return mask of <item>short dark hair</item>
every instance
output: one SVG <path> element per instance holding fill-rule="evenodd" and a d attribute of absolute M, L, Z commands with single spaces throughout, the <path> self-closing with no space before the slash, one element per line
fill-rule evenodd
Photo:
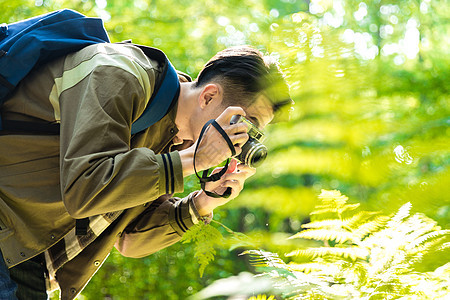
<path fill-rule="evenodd" d="M 263 55 L 260 51 L 249 46 L 236 46 L 221 51 L 208 61 L 200 72 L 196 80 L 196 87 L 200 87 L 210 82 L 216 82 L 222 85 L 224 92 L 223 100 L 225 105 L 239 105 L 244 107 L 248 107 L 255 101 L 257 96 L 262 93 L 268 97 L 272 104 L 274 115 L 283 107 L 290 107 L 293 103 L 289 94 L 289 88 L 284 78 L 284 76 L 277 62 L 272 57 Z"/>

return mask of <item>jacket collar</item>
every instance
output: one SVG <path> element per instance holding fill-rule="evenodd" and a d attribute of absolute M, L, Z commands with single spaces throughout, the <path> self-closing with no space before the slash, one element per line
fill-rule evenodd
<path fill-rule="evenodd" d="M 178 97 L 172 104 L 167 114 L 159 121 L 142 132 L 135 134 L 132 138 L 132 148 L 141 147 L 145 147 L 149 148 L 158 154 L 164 152 L 173 151 L 171 143 L 179 130 L 176 125 L 175 121 L 177 113 L 178 101 Z M 180 82 L 191 82 L 192 78 L 188 75 L 177 70 L 178 75 Z M 188 144 L 184 143 L 181 145 L 177 145 L 175 148 L 179 150 L 186 148 L 193 143 Z"/>
<path fill-rule="evenodd" d="M 144 145 L 138 145 L 149 148 L 156 153 L 162 153 L 165 148 L 170 144 L 178 132 L 179 131 L 176 125 L 175 121 L 177 110 L 178 99 L 177 99 L 171 104 L 173 105 L 169 108 L 169 112 L 159 121 L 145 130 L 142 134 L 143 141 Z"/>

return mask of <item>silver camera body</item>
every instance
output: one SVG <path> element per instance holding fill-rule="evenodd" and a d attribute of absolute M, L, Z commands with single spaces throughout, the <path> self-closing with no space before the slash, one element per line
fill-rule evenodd
<path fill-rule="evenodd" d="M 267 147 L 263 143 L 265 139 L 264 133 L 260 130 L 250 121 L 244 117 L 240 115 L 234 115 L 231 119 L 230 124 L 234 124 L 242 122 L 247 124 L 248 128 L 247 132 L 249 137 L 248 141 L 242 146 L 242 152 L 238 155 L 235 156 L 236 159 L 245 164 L 254 168 L 258 167 L 266 159 L 267 155 Z"/>

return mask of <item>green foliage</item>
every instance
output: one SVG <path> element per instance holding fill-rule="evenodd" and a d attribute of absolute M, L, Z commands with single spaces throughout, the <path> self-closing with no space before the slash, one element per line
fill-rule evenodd
<path fill-rule="evenodd" d="M 250 250 L 243 253 L 250 255 L 250 262 L 266 275 L 276 280 L 276 287 L 284 299 L 392 299 L 402 297 L 402 299 L 414 299 L 418 296 L 422 299 L 443 299 L 450 296 L 450 264 L 448 260 L 450 252 L 450 230 L 443 230 L 431 219 L 419 213 L 411 214 L 411 203 L 405 203 L 395 215 L 389 217 L 369 212 L 354 212 L 355 205 L 345 203 L 348 199 L 337 191 L 323 191 L 320 198 L 323 200 L 311 214 L 318 219 L 302 226 L 307 229 L 296 234 L 292 238 L 316 239 L 323 242 L 323 246 L 296 250 L 285 255 L 293 259 L 290 263 L 285 263 L 277 254 L 259 250 Z M 442 266 L 426 272 L 420 272 L 424 257 L 431 254 L 442 256 Z M 342 220 L 342 208 L 351 208 L 346 210 L 347 218 Z M 361 227 L 365 227 L 363 236 L 360 231 Z"/>
<path fill-rule="evenodd" d="M 239 232 L 235 232 L 220 222 L 213 220 L 213 224 L 218 224 L 229 234 L 226 238 L 212 225 L 208 225 L 202 222 L 198 223 L 187 231 L 183 236 L 181 240 L 182 243 L 194 243 L 195 247 L 194 250 L 195 252 L 194 257 L 196 257 L 200 267 L 199 271 L 201 278 L 207 265 L 213 260 L 216 253 L 215 249 L 226 246 L 228 247 L 230 251 L 244 247 L 255 247 L 256 243 L 248 236 Z"/>
<path fill-rule="evenodd" d="M 214 260 L 214 256 L 216 252 L 214 248 L 216 246 L 220 246 L 222 242 L 223 238 L 221 233 L 216 229 L 212 226 L 208 226 L 202 222 L 200 222 L 188 230 L 183 236 L 181 240 L 182 244 L 183 243 L 195 242 L 195 255 L 200 265 L 199 271 L 202 278 L 203 272 L 210 261 Z"/>

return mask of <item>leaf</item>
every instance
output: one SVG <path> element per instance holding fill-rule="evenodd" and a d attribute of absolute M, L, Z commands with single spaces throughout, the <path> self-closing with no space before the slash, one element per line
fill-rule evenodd
<path fill-rule="evenodd" d="M 316 206 L 313 212 L 311 212 L 311 215 L 319 215 L 329 213 L 338 213 L 339 215 L 343 212 L 349 210 L 353 210 L 359 207 L 360 203 L 352 204 L 347 204 L 348 197 L 340 193 L 340 191 L 334 190 L 322 190 L 322 192 L 319 196 L 319 199 L 321 199 L 321 204 Z"/>
<path fill-rule="evenodd" d="M 440 247 L 436 250 L 438 251 L 442 251 L 446 249 L 449 249 L 450 247 L 450 242 L 446 242 L 448 243 L 445 243 L 439 246 Z"/>
<path fill-rule="evenodd" d="M 324 228 L 334 227 L 334 228 L 338 227 L 338 228 L 343 226 L 344 222 L 340 220 L 334 219 L 327 219 L 325 220 L 315 221 L 305 224 L 301 225 L 302 228 Z"/>
<path fill-rule="evenodd" d="M 389 219 L 387 216 L 378 216 L 373 220 L 362 224 L 353 232 L 355 237 L 359 238 L 357 239 L 362 239 L 367 235 L 377 231 L 381 228 L 385 226 Z"/>
<path fill-rule="evenodd" d="M 334 203 L 338 206 L 344 205 L 347 202 L 348 198 L 347 196 L 341 194 L 341 192 L 337 190 L 327 190 L 321 189 L 321 194 L 317 197 L 324 203 Z"/>
<path fill-rule="evenodd" d="M 183 236 L 181 240 L 182 243 L 186 243 L 193 242 L 195 245 L 195 252 L 194 257 L 196 257 L 198 262 L 200 264 L 199 273 L 202 278 L 204 271 L 206 267 L 210 262 L 214 260 L 214 255 L 216 254 L 215 247 L 221 245 L 223 241 L 223 237 L 221 233 L 215 228 L 213 226 L 207 225 L 202 222 L 200 222 L 189 229 Z"/>
<path fill-rule="evenodd" d="M 300 264 L 294 263 L 290 263 L 288 264 L 290 268 L 294 271 L 309 273 L 313 271 L 320 271 L 327 270 L 335 267 L 331 264 L 327 263 L 309 262 L 311 263 L 304 263 Z"/>
<path fill-rule="evenodd" d="M 379 214 L 378 212 L 362 211 L 359 212 L 349 218 L 344 219 L 343 222 L 344 223 L 346 227 L 352 228 L 356 228 L 360 226 L 360 224 L 364 223 L 375 215 Z"/>
<path fill-rule="evenodd" d="M 264 265 L 271 266 L 284 266 L 286 265 L 283 260 L 279 258 L 278 254 L 266 251 L 260 250 L 247 250 L 238 255 L 249 255 L 252 263 L 264 262 Z"/>
<path fill-rule="evenodd" d="M 311 229 L 305 230 L 300 232 L 289 238 L 289 239 L 300 238 L 317 240 L 330 241 L 334 240 L 338 243 L 343 243 L 347 241 L 354 241 L 356 237 L 352 233 L 347 231 L 336 229 Z"/>
<path fill-rule="evenodd" d="M 394 216 L 389 222 L 388 226 L 395 226 L 395 223 L 399 223 L 400 222 L 404 219 L 410 215 L 410 212 L 412 205 L 410 202 L 407 202 L 407 203 L 400 207 L 396 214 Z"/>
<path fill-rule="evenodd" d="M 232 232 L 234 233 L 227 238 L 227 242 L 229 245 L 229 251 L 232 251 L 237 249 L 238 248 L 246 248 L 255 247 L 255 244 L 253 240 L 248 236 L 243 233 L 239 232 Z"/>
<path fill-rule="evenodd" d="M 437 239 L 435 238 L 441 237 L 446 235 L 450 235 L 450 230 L 438 230 L 423 235 L 418 238 L 412 242 L 408 245 L 407 244 L 407 249 L 413 249 L 426 242 L 432 239 Z"/>
<path fill-rule="evenodd" d="M 369 252 L 365 249 L 356 246 L 354 247 L 347 247 L 343 248 L 337 247 L 321 247 L 304 249 L 298 249 L 284 255 L 288 257 L 295 256 L 301 256 L 310 257 L 313 259 L 317 257 L 322 257 L 328 255 L 330 255 L 338 257 L 349 258 L 353 260 L 360 259 L 367 259 Z"/>

